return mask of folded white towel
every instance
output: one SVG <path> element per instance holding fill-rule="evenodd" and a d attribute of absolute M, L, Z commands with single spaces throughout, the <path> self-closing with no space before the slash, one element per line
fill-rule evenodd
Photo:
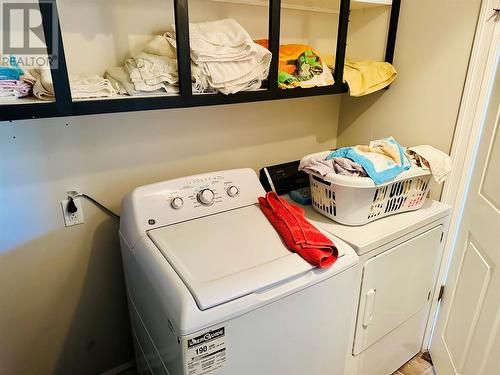
<path fill-rule="evenodd" d="M 445 153 L 429 145 L 420 145 L 407 148 L 407 155 L 414 160 L 419 167 L 430 170 L 434 178 L 438 183 L 442 183 L 446 178 L 450 172 L 452 167 L 452 159 Z"/>
<path fill-rule="evenodd" d="M 93 75 L 94 76 L 82 77 L 72 77 L 70 80 L 71 94 L 73 99 L 96 98 L 100 98 L 111 97 L 116 94 L 118 90 L 114 88 L 109 80 L 99 76 Z"/>
<path fill-rule="evenodd" d="M 177 56 L 175 47 L 171 45 L 165 36 L 158 35 L 160 36 L 155 36 L 152 40 L 145 44 L 143 51 L 149 54 L 160 56 L 165 56 L 171 59 L 177 59 Z"/>
<path fill-rule="evenodd" d="M 209 91 L 205 86 L 207 83 L 211 90 L 216 90 L 224 94 L 233 94 L 240 91 L 254 90 L 259 88 L 268 75 L 271 61 L 271 54 L 269 50 L 255 43 L 245 29 L 232 19 L 219 20 L 190 25 L 190 37 L 191 59 L 195 66 L 195 71 L 192 75 L 194 83 L 194 92 Z M 166 32 L 165 37 L 175 49 L 176 47 L 175 32 Z"/>
<path fill-rule="evenodd" d="M 189 24 L 191 57 L 195 63 L 215 61 L 235 61 L 247 59 L 255 53 L 252 49 L 254 43 L 251 37 L 243 27 L 233 19 L 222 19 L 220 20 L 212 21 L 194 24 L 193 22 Z M 175 39 L 175 25 L 172 25 L 174 32 L 165 34 L 167 37 Z"/>
<path fill-rule="evenodd" d="M 211 78 L 211 81 L 216 84 L 238 80 L 242 78 L 248 78 L 247 81 L 257 78 L 266 79 L 270 65 L 272 56 L 269 50 L 255 43 L 252 47 L 253 54 L 249 59 L 237 61 L 221 62 L 206 62 L 201 65 L 206 66 Z"/>
<path fill-rule="evenodd" d="M 148 92 L 155 91 L 159 89 L 163 89 L 170 93 L 174 93 L 178 92 L 178 80 L 177 61 L 167 56 L 160 56 L 142 52 L 137 56 L 126 60 L 125 65 L 125 69 L 130 77 L 130 81 L 134 84 L 135 90 Z"/>
<path fill-rule="evenodd" d="M 109 80 L 99 76 L 95 75 L 94 76 L 84 77 L 70 77 L 70 84 L 72 99 L 94 98 L 111 97 L 117 93 L 117 89 L 113 86 Z M 44 100 L 54 100 L 55 96 L 50 70 L 46 69 L 33 69 L 29 72 L 35 81 L 33 88 L 33 94 L 38 98 Z"/>
<path fill-rule="evenodd" d="M 134 95 L 138 93 L 133 84 L 130 80 L 130 76 L 123 67 L 113 67 L 107 69 L 105 73 L 105 78 L 109 79 L 115 89 L 117 89 L 119 94 L 124 95 Z"/>
<path fill-rule="evenodd" d="M 259 88 L 262 81 L 268 77 L 271 60 L 271 54 L 267 49 L 255 44 L 253 49 L 257 52 L 254 57 L 248 60 L 231 62 L 207 62 L 201 64 L 208 77 L 209 82 L 212 87 L 225 94 L 232 94 L 241 91 L 249 90 L 249 85 L 253 89 Z"/>

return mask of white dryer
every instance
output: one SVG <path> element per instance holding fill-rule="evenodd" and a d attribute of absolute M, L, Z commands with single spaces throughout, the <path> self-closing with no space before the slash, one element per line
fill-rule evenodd
<path fill-rule="evenodd" d="M 120 237 L 137 363 L 142 374 L 201 375 L 210 373 L 224 375 L 327 375 L 343 374 L 353 310 L 357 292 L 358 256 L 348 245 L 330 235 L 339 249 L 340 257 L 334 265 L 324 270 L 315 268 L 287 249 L 258 206 L 257 198 L 265 194 L 254 172 L 249 169 L 239 169 L 181 178 L 137 188 L 124 199 L 120 231 Z"/>
<path fill-rule="evenodd" d="M 433 328 L 426 326 L 432 303 L 438 296 L 437 276 L 442 257 L 442 247 L 451 209 L 448 205 L 428 199 L 420 210 L 393 215 L 359 227 L 347 226 L 336 223 L 314 211 L 310 206 L 306 207 L 306 217 L 314 224 L 341 238 L 352 246 L 359 255 L 361 272 L 358 279 L 359 301 L 353 314 L 357 317 L 352 327 L 350 337 L 350 352 L 347 358 L 346 374 L 363 375 L 390 375 L 416 354 L 423 349 L 424 335 L 429 335 Z"/>

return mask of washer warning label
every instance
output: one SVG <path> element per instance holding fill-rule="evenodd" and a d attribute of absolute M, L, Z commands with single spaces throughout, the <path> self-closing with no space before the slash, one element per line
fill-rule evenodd
<path fill-rule="evenodd" d="M 186 356 L 185 356 L 187 375 L 203 375 L 211 373 L 223 367 L 227 360 L 226 335 L 226 331 L 225 327 L 220 327 L 206 332 L 189 337 L 185 339 L 186 345 Z"/>

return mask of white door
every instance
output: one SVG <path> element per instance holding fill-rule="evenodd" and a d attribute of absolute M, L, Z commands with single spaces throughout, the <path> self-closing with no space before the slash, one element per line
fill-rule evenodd
<path fill-rule="evenodd" d="M 499 132 L 500 72 L 498 68 L 500 52 L 500 26 L 497 22 L 490 50 L 489 67 L 486 71 L 483 86 L 487 105 L 484 112 L 482 133 L 468 191 L 466 197 L 462 220 L 458 233 L 453 256 L 431 346 L 431 353 L 437 375 L 461 374 L 466 375 L 500 375 L 500 137 Z"/>

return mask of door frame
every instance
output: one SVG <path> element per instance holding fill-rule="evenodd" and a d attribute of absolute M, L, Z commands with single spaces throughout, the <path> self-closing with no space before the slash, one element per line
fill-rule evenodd
<path fill-rule="evenodd" d="M 444 246 L 443 255 L 425 332 L 422 348 L 423 352 L 430 348 L 432 337 L 440 306 L 438 299 L 441 285 L 445 285 L 448 271 L 454 251 L 463 212 L 465 200 L 472 175 L 472 169 L 480 139 L 484 116 L 488 105 L 488 84 L 494 69 L 494 65 L 490 60 L 490 49 L 495 27 L 495 13 L 493 9 L 499 7 L 500 0 L 483 0 L 479 15 L 465 83 L 451 149 L 452 169 L 449 177 L 444 185 L 440 200 L 452 206 L 449 227 Z"/>

